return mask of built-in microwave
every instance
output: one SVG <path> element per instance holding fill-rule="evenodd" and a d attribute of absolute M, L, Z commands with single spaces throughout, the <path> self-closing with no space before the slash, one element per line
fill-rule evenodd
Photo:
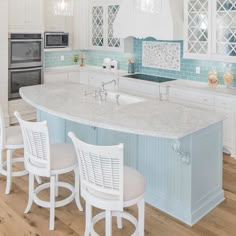
<path fill-rule="evenodd" d="M 60 32 L 45 32 L 44 37 L 44 48 L 65 48 L 69 46 L 69 35 L 68 33 Z"/>

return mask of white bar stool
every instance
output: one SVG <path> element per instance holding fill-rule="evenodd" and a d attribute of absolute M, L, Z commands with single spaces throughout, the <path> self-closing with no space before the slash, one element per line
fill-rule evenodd
<path fill-rule="evenodd" d="M 145 204 L 144 199 L 145 185 L 146 185 L 144 177 L 140 173 L 133 169 L 128 167 L 123 167 L 123 144 L 115 146 L 96 146 L 85 143 L 81 141 L 71 132 L 69 132 L 69 136 L 72 140 L 75 147 L 79 163 L 81 186 L 81 194 L 86 202 L 86 219 L 85 236 L 92 235 L 98 235 L 94 230 L 94 225 L 103 218 L 105 218 L 106 229 L 105 236 L 112 236 L 112 216 L 117 217 L 117 222 L 118 228 L 122 228 L 122 218 L 129 220 L 135 227 L 135 232 L 131 235 L 137 235 L 144 236 L 144 218 Z M 130 214 L 124 211 L 124 208 L 137 204 L 138 208 L 138 220 Z M 105 210 L 92 218 L 92 206 Z"/>
<path fill-rule="evenodd" d="M 13 126 L 5 128 L 5 122 L 3 113 L 1 107 L 0 108 L 0 174 L 6 176 L 6 187 L 5 194 L 9 194 L 11 190 L 12 178 L 13 177 L 23 176 L 28 174 L 28 171 L 24 169 L 25 170 L 19 171 L 13 171 L 12 164 L 15 163 L 24 162 L 24 157 L 21 157 L 13 158 L 13 154 L 16 150 L 24 148 L 23 139 L 20 126 Z M 7 156 L 6 161 L 3 161 L 3 151 L 6 150 L 7 152 Z"/>
<path fill-rule="evenodd" d="M 24 212 L 28 214 L 33 202 L 42 207 L 50 208 L 50 218 L 49 229 L 54 231 L 55 215 L 55 208 L 65 206 L 75 199 L 78 208 L 81 212 L 83 210 L 80 202 L 79 185 L 79 171 L 77 157 L 72 144 L 50 144 L 49 139 L 49 133 L 47 123 L 46 121 L 42 122 L 29 122 L 22 120 L 18 112 L 14 112 L 20 124 L 22 131 L 25 147 L 25 167 L 29 172 L 29 195 L 28 204 Z M 70 172 L 74 170 L 75 178 L 75 187 L 68 183 L 58 181 L 58 175 Z M 71 192 L 70 196 L 57 202 L 55 198 L 58 196 L 58 187 L 62 187 L 67 189 Z M 42 184 L 34 189 L 34 176 L 50 177 L 50 182 Z M 44 201 L 38 198 L 38 193 L 47 188 L 50 188 L 50 201 Z"/>

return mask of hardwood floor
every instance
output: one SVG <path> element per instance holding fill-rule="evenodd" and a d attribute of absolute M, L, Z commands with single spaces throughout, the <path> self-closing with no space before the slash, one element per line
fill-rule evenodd
<path fill-rule="evenodd" d="M 44 236 L 51 235 L 60 236 L 65 235 L 82 236 L 84 232 L 85 214 L 77 209 L 74 202 L 64 207 L 56 209 L 55 231 L 48 231 L 49 219 L 49 212 L 46 208 L 41 208 L 34 204 L 28 215 L 23 213 L 27 203 L 28 195 L 28 177 L 18 177 L 13 178 L 12 191 L 10 195 L 5 195 L 5 177 L 1 175 L 0 180 L 0 236 L 28 236 L 32 235 L 39 236 Z M 150 236 L 230 236 L 236 236 L 236 161 L 228 156 L 224 154 L 223 179 L 223 185 L 225 192 L 226 200 L 191 228 L 164 213 L 146 204 L 145 215 L 145 235 Z M 114 221 L 113 231 L 114 235 L 120 235 L 124 236 L 129 235 L 133 232 L 133 227 L 124 220 L 124 229 L 120 230 L 116 229 Z M 103 221 L 96 226 L 97 231 L 100 235 L 104 235 Z M 61 177 L 67 181 L 73 182 L 73 174 Z M 134 206 L 133 208 L 127 209 L 133 214 L 137 215 L 137 211 Z M 45 198 L 49 194 L 45 190 L 40 197 Z M 63 190 L 58 193 L 64 196 L 69 194 Z M 19 151 L 16 155 L 23 155 Z M 95 209 L 94 212 L 99 211 Z"/>

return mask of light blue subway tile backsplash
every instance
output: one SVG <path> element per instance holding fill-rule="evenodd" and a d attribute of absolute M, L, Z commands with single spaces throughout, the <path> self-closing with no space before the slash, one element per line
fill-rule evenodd
<path fill-rule="evenodd" d="M 221 62 L 201 60 L 185 59 L 183 57 L 183 41 L 175 41 L 181 43 L 181 70 L 179 71 L 167 70 L 154 68 L 142 67 L 142 41 L 144 40 L 138 39 L 134 39 L 134 51 L 132 54 L 128 53 L 112 52 L 89 50 L 81 51 L 73 50 L 69 51 L 65 51 L 45 52 L 45 67 L 58 67 L 71 65 L 78 64 L 73 62 L 73 55 L 77 54 L 81 55 L 83 53 L 85 56 L 85 64 L 103 67 L 102 66 L 104 58 L 108 57 L 115 60 L 119 61 L 119 69 L 128 71 L 128 66 L 127 61 L 130 57 L 134 58 L 135 62 L 135 68 L 136 72 L 140 72 L 149 74 L 180 79 L 191 80 L 196 81 L 207 82 L 208 72 L 213 69 L 217 71 L 218 75 L 219 83 L 223 85 L 223 76 L 225 68 L 228 64 Z M 231 72 L 233 73 L 235 79 L 233 84 L 236 88 L 236 62 L 232 64 Z M 197 66 L 201 67 L 201 73 L 196 75 L 195 71 Z M 144 41 L 157 41 L 153 38 L 149 38 Z M 62 54 L 64 57 L 64 61 L 61 61 Z"/>

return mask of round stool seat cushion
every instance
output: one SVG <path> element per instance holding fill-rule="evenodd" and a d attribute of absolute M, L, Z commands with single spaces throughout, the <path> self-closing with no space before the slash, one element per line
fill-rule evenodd
<path fill-rule="evenodd" d="M 145 191 L 146 183 L 145 178 L 136 170 L 132 168 L 125 166 L 124 167 L 123 187 L 124 196 L 123 198 L 124 202 L 135 199 L 142 195 Z M 99 191 L 93 189 L 89 189 L 89 192 L 95 196 L 104 199 L 115 199 L 114 196 L 115 195 L 106 194 Z"/>
<path fill-rule="evenodd" d="M 144 194 L 145 190 L 146 184 L 145 178 L 136 170 L 132 168 L 125 166 L 124 169 L 124 201 L 128 201 L 136 198 Z"/>
<path fill-rule="evenodd" d="M 77 164 L 77 158 L 75 150 L 73 145 L 71 144 L 57 143 L 59 144 L 51 144 L 50 146 L 51 154 L 50 159 L 51 157 L 51 168 L 52 170 L 56 170 L 65 169 L 73 166 Z"/>
<path fill-rule="evenodd" d="M 6 145 L 23 145 L 23 139 L 20 126 L 13 126 L 6 128 Z"/>

